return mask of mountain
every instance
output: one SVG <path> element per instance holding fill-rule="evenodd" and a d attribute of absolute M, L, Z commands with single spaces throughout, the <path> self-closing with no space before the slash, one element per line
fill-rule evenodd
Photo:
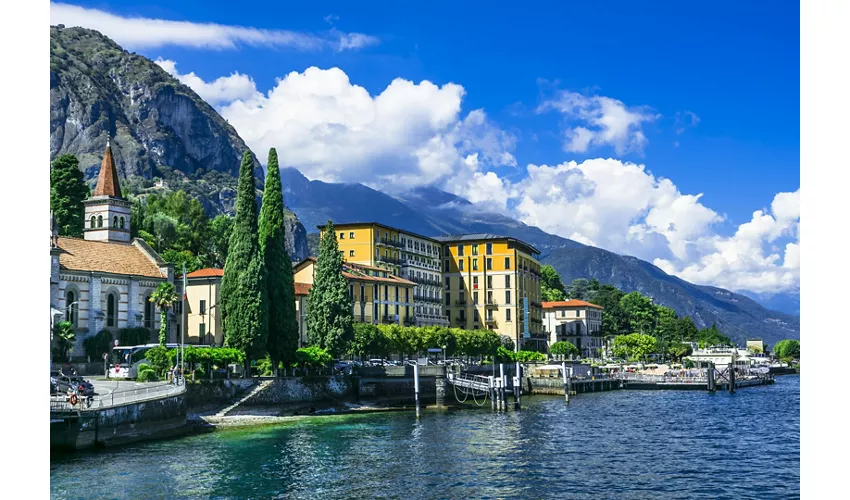
<path fill-rule="evenodd" d="M 249 149 L 233 127 L 191 89 L 174 78 L 148 58 L 126 51 L 113 41 L 96 31 L 59 25 L 50 27 L 50 160 L 62 154 L 75 154 L 89 183 L 94 184 L 108 138 L 125 193 L 138 193 L 182 189 L 202 202 L 208 214 L 233 213 L 238 171 L 243 153 Z M 305 228 L 293 213 L 286 213 L 287 249 L 294 260 L 304 258 L 308 253 Z M 262 189 L 263 169 L 254 156 L 254 165 L 258 188 Z"/>
<path fill-rule="evenodd" d="M 769 309 L 780 311 L 783 313 L 800 316 L 800 293 L 797 289 L 796 291 L 776 293 L 775 294 L 767 293 L 759 293 L 747 291 L 741 291 L 742 294 L 756 301 Z"/>
<path fill-rule="evenodd" d="M 394 197 L 359 184 L 340 184 L 310 181 L 294 168 L 281 168 L 281 175 L 287 206 L 298 214 L 311 233 L 317 233 L 316 227 L 330 219 L 336 222 L 374 221 L 430 236 L 453 233 L 482 232 L 510 235 L 532 244 L 541 251 L 541 262 L 554 266 L 566 284 L 577 278 L 597 278 L 600 282 L 614 285 L 627 292 L 636 291 L 652 296 L 659 304 L 671 307 L 679 313 L 691 316 L 698 327 L 707 327 L 713 323 L 741 344 L 746 338 L 759 337 L 771 345 L 784 338 L 799 338 L 799 317 L 767 309 L 749 297 L 715 287 L 695 285 L 668 274 L 652 264 L 633 257 L 621 255 L 550 234 L 501 214 L 483 211 L 467 200 L 433 187 L 415 189 Z M 310 233 L 307 237 L 312 246 L 317 246 L 318 236 Z"/>

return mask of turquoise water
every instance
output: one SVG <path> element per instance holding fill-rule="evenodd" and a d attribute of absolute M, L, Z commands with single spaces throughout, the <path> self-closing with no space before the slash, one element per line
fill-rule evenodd
<path fill-rule="evenodd" d="M 582 394 L 573 398 L 568 406 L 558 397 L 525 397 L 523 411 L 498 414 L 486 409 L 424 412 L 419 422 L 411 412 L 313 418 L 283 425 L 221 432 L 102 451 L 53 457 L 51 464 L 51 498 L 596 498 L 799 498 L 799 376 L 783 376 L 775 385 L 743 389 L 735 394 L 661 391 L 622 391 Z"/>

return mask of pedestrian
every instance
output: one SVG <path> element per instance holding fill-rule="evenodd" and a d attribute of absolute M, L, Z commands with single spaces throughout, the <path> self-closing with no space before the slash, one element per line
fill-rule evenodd
<path fill-rule="evenodd" d="M 175 363 L 175 365 L 172 371 L 172 378 L 174 385 L 178 385 L 178 367 Z"/>

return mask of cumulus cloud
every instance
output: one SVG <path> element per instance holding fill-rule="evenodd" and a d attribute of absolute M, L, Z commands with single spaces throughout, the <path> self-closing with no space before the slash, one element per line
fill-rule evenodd
<path fill-rule="evenodd" d="M 462 86 L 450 83 L 440 86 L 428 81 L 418 83 L 396 78 L 378 95 L 373 96 L 364 88 L 353 84 L 342 70 L 335 68 L 325 70 L 312 67 L 302 72 L 292 72 L 283 78 L 266 94 L 236 100 L 220 107 L 220 112 L 239 132 L 253 150 L 264 151 L 273 146 L 277 148 L 281 164 L 297 167 L 309 177 L 332 182 L 359 182 L 382 189 L 401 190 L 421 185 L 440 184 L 460 171 L 469 171 L 467 158 L 475 154 L 475 165 L 486 167 L 497 165 L 516 166 L 512 151 L 516 141 L 512 136 L 493 125 L 482 110 L 474 110 L 463 117 L 460 106 L 465 93 Z"/>
<path fill-rule="evenodd" d="M 643 131 L 643 124 L 657 119 L 658 115 L 646 106 L 629 107 L 619 100 L 603 96 L 588 96 L 572 91 L 563 90 L 557 92 L 554 98 L 546 100 L 537 108 L 538 113 L 554 109 L 562 114 L 566 123 L 563 148 L 566 152 L 583 153 L 594 147 L 609 146 L 613 147 L 619 156 L 632 152 L 641 153 L 648 141 Z"/>
<path fill-rule="evenodd" d="M 97 9 L 88 8 L 62 3 L 50 2 L 50 25 L 64 24 L 69 27 L 78 26 L 97 30 L 126 48 L 133 49 L 152 48 L 172 45 L 204 49 L 233 49 L 240 45 L 286 47 L 301 50 L 352 50 L 376 44 L 380 41 L 375 37 L 358 33 L 344 33 L 334 29 L 327 33 L 315 34 L 283 30 L 271 30 L 248 27 L 137 17 L 125 17 Z"/>
<path fill-rule="evenodd" d="M 376 96 L 352 82 L 342 70 L 310 68 L 284 76 L 265 94 L 259 92 L 251 79 L 239 73 L 206 82 L 191 73 L 180 75 L 172 61 L 157 61 L 161 66 L 217 105 L 221 113 L 262 159 L 269 147 L 276 147 L 282 165 L 296 167 L 310 178 L 333 182 L 358 182 L 393 193 L 419 186 L 435 185 L 471 201 L 479 208 L 500 212 L 545 230 L 583 243 L 649 260 L 668 272 L 696 283 L 757 292 L 793 289 L 799 285 L 799 192 L 777 194 L 769 209 L 755 211 L 752 220 L 739 226 L 733 236 L 719 236 L 716 227 L 725 218 L 704 204 L 702 193 L 682 193 L 671 179 L 654 176 L 644 165 L 613 159 L 589 159 L 579 163 L 572 161 L 552 166 L 528 164 L 520 177 L 514 155 L 516 138 L 493 123 L 482 109 L 461 112 L 465 91 L 459 84 L 438 84 L 395 79 Z"/>
<path fill-rule="evenodd" d="M 226 77 L 220 77 L 211 82 L 207 83 L 193 72 L 186 74 L 178 73 L 175 61 L 158 58 L 155 63 L 180 81 L 194 90 L 197 94 L 211 105 L 216 106 L 226 103 L 230 103 L 237 100 L 250 101 L 262 98 L 262 94 L 257 91 L 255 83 L 251 77 L 235 72 Z"/>

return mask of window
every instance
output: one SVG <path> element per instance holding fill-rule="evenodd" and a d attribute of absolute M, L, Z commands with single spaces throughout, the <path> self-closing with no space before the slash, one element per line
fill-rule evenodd
<path fill-rule="evenodd" d="M 486 246 L 486 255 L 492 255 L 492 243 L 487 243 Z"/>
<path fill-rule="evenodd" d="M 144 315 L 143 320 L 145 328 L 153 328 L 154 304 L 150 300 L 150 294 L 144 298 Z"/>
<path fill-rule="evenodd" d="M 505 288 L 511 288 L 511 284 L 510 275 L 506 275 L 505 278 Z"/>
<path fill-rule="evenodd" d="M 207 326 L 203 323 L 202 322 L 199 326 L 199 343 L 206 343 L 206 330 L 205 326 Z"/>
<path fill-rule="evenodd" d="M 355 250 L 351 249 L 350 251 L 349 249 L 349 257 L 354 257 L 355 255 Z"/>
<path fill-rule="evenodd" d="M 487 300 L 488 304 L 493 304 L 493 293 L 492 291 L 488 291 L 487 294 Z"/>
<path fill-rule="evenodd" d="M 451 278 L 447 277 L 445 279 L 445 290 L 450 290 L 450 279 Z"/>
<path fill-rule="evenodd" d="M 124 229 L 125 225 L 125 219 L 126 218 L 122 217 L 120 219 L 120 228 L 123 229 Z"/>
<path fill-rule="evenodd" d="M 464 254 L 464 249 L 463 245 L 458 245 L 457 250 L 457 256 L 463 256 Z"/>
<path fill-rule="evenodd" d="M 450 270 L 450 262 L 449 260 L 445 260 L 444 263 L 444 272 L 449 272 Z"/>
<path fill-rule="evenodd" d="M 352 300 L 353 302 L 354 296 L 354 286 L 355 285 L 351 284 L 349 286 L 349 291 L 350 297 Z"/>
<path fill-rule="evenodd" d="M 478 278 L 479 277 L 475 276 L 473 278 L 473 289 L 477 289 L 478 287 Z"/>
<path fill-rule="evenodd" d="M 508 270 L 511 268 L 510 265 L 510 259 L 509 257 L 505 257 L 505 269 Z"/>
<path fill-rule="evenodd" d="M 199 314 L 204 315 L 206 312 L 206 300 L 200 300 L 199 310 Z"/>
<path fill-rule="evenodd" d="M 506 322 L 510 322 L 511 320 L 511 309 L 506 309 L 505 314 Z"/>
<path fill-rule="evenodd" d="M 478 296 L 479 296 L 477 291 L 476 291 L 474 292 L 473 293 L 473 304 L 478 304 Z"/>
<path fill-rule="evenodd" d="M 65 320 L 71 322 L 76 328 L 77 322 L 78 308 L 78 304 L 76 304 L 77 298 L 75 291 L 68 291 L 66 294 L 65 305 L 66 303 L 65 316 Z"/>
<path fill-rule="evenodd" d="M 458 263 L 458 267 L 459 271 L 463 271 L 464 269 L 464 262 L 463 260 L 459 260 Z"/>
<path fill-rule="evenodd" d="M 475 309 L 474 312 L 474 320 L 475 322 L 479 322 L 480 320 L 479 312 L 478 309 Z"/>
<path fill-rule="evenodd" d="M 117 216 L 113 216 L 113 221 L 112 226 L 113 228 L 117 228 L 118 224 L 118 220 Z"/>
<path fill-rule="evenodd" d="M 450 293 L 446 293 L 445 296 L 445 305 L 451 305 L 450 297 Z"/>
<path fill-rule="evenodd" d="M 95 216 L 91 216 L 90 221 L 90 228 L 94 229 L 96 226 L 96 220 Z"/>
<path fill-rule="evenodd" d="M 410 302 L 410 289 L 408 288 L 406 289 L 405 290 L 405 302 Z"/>
<path fill-rule="evenodd" d="M 115 295 L 111 293 L 107 295 L 107 302 L 106 327 L 115 327 L 117 322 L 117 301 Z"/>
<path fill-rule="evenodd" d="M 472 247 L 472 254 L 473 256 L 477 256 L 478 254 L 478 244 L 473 244 Z"/>
<path fill-rule="evenodd" d="M 399 289 L 396 285 L 395 290 L 395 301 L 398 302 L 399 300 Z"/>
<path fill-rule="evenodd" d="M 506 290 L 505 295 L 505 303 L 507 304 L 511 304 L 511 292 L 510 290 Z"/>
<path fill-rule="evenodd" d="M 580 315 L 579 310 L 576 310 L 576 317 L 579 317 Z"/>
<path fill-rule="evenodd" d="M 345 239 L 345 234 L 344 232 L 340 232 L 339 235 L 339 239 Z"/>
<path fill-rule="evenodd" d="M 361 284 L 360 287 L 360 301 L 363 302 L 365 301 L 365 286 Z"/>
<path fill-rule="evenodd" d="M 478 259 L 476 258 L 477 259 L 472 259 L 472 270 L 478 270 Z"/>
<path fill-rule="evenodd" d="M 493 309 L 488 309 L 487 312 L 487 318 L 490 322 L 491 321 L 494 319 L 493 313 Z"/>
<path fill-rule="evenodd" d="M 566 311 L 565 310 L 561 310 L 560 312 L 560 316 L 563 317 L 567 316 L 566 315 Z"/>
<path fill-rule="evenodd" d="M 352 232 L 349 232 L 349 239 L 353 239 L 355 238 L 355 234 L 352 230 Z"/>
<path fill-rule="evenodd" d="M 486 258 L 486 270 L 492 270 L 492 259 L 490 258 Z"/>
<path fill-rule="evenodd" d="M 99 215 L 97 218 L 97 227 L 100 228 L 103 226 L 103 217 Z"/>
<path fill-rule="evenodd" d="M 493 277 L 491 276 L 487 276 L 487 288 L 489 289 L 493 288 Z"/>

